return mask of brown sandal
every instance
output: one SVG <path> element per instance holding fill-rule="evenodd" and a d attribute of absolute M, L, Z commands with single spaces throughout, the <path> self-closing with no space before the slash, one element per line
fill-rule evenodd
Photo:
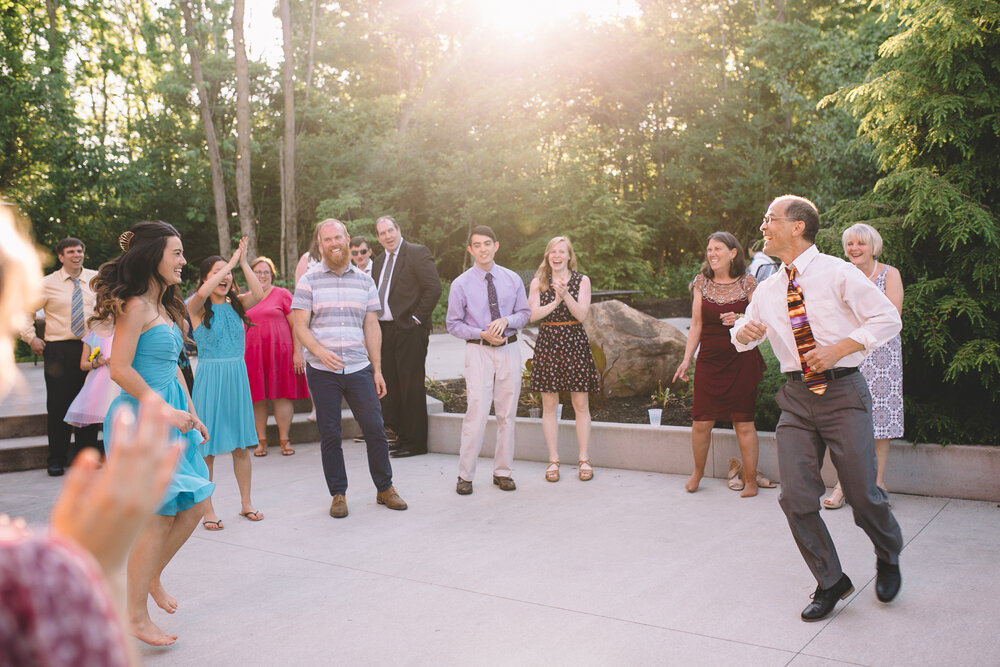
<path fill-rule="evenodd" d="M 560 462 L 558 461 L 549 461 L 549 465 L 545 473 L 545 479 L 549 482 L 558 482 L 560 478 L 559 466 Z M 552 469 L 553 465 L 556 468 Z"/>
<path fill-rule="evenodd" d="M 295 450 L 290 446 L 290 439 L 284 439 L 279 441 L 281 449 L 281 454 L 284 456 L 289 456 L 295 454 Z"/>
<path fill-rule="evenodd" d="M 728 482 L 727 483 L 729 489 L 736 491 L 742 491 L 745 487 L 745 483 L 742 477 L 742 470 L 741 465 L 737 459 L 734 457 L 729 459 L 729 469 L 727 477 Z"/>
<path fill-rule="evenodd" d="M 756 477 L 757 486 L 761 488 L 775 488 L 778 484 L 765 477 L 762 473 L 758 471 Z"/>
<path fill-rule="evenodd" d="M 254 456 L 259 457 L 263 457 L 268 455 L 267 447 L 267 439 L 259 439 L 257 447 L 254 451 Z"/>
<path fill-rule="evenodd" d="M 581 481 L 588 481 L 594 478 L 594 473 L 591 465 L 589 460 L 579 460 L 579 471 L 578 476 Z M 587 465 L 589 469 L 584 469 L 583 466 Z"/>

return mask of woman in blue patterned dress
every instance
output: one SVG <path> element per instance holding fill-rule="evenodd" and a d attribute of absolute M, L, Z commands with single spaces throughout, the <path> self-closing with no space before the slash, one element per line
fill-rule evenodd
<path fill-rule="evenodd" d="M 582 324 L 590 312 L 591 285 L 588 277 L 578 273 L 575 254 L 568 238 L 558 235 L 549 241 L 541 264 L 529 288 L 529 300 L 532 321 L 540 321 L 539 332 L 535 347 L 530 376 L 530 389 L 541 393 L 543 406 L 542 427 L 549 453 L 549 465 L 545 474 L 546 481 L 556 482 L 560 479 L 559 470 L 557 409 L 560 391 L 570 392 L 575 418 L 579 460 L 578 478 L 582 481 L 593 479 L 593 469 L 589 460 L 588 448 L 591 423 L 589 408 L 589 393 L 600 391 L 600 380 L 587 335 Z"/>
<path fill-rule="evenodd" d="M 886 490 L 884 478 L 891 438 L 901 438 L 904 432 L 903 424 L 902 369 L 901 337 L 897 334 L 894 338 L 874 350 L 859 367 L 867 382 L 872 398 L 872 405 L 877 471 L 876 484 Z M 842 236 L 842 243 L 846 257 L 876 285 L 902 314 L 904 291 L 900 274 L 897 269 L 878 261 L 884 242 L 876 229 L 864 223 L 858 223 L 845 230 Z M 826 509 L 839 509 L 844 503 L 844 495 L 838 482 L 831 494 L 821 502 Z"/>
<path fill-rule="evenodd" d="M 246 258 L 247 237 L 243 237 L 229 262 L 219 256 L 208 257 L 200 264 L 200 284 L 196 293 L 188 299 L 187 308 L 192 324 L 192 335 L 198 347 L 198 359 L 193 394 L 194 405 L 208 427 L 209 441 L 201 447 L 211 480 L 216 455 L 232 452 L 233 467 L 241 499 L 240 515 L 251 521 L 261 521 L 264 515 L 255 509 L 251 501 L 251 458 L 247 448 L 256 446 L 258 442 L 254 421 L 251 395 L 245 358 L 245 330 L 251 323 L 245 311 L 263 298 L 263 291 Z M 202 525 L 207 530 L 221 530 L 225 527 L 209 500 Z M 241 267 L 250 291 L 242 296 L 235 287 L 232 271 L 238 263 Z"/>
<path fill-rule="evenodd" d="M 165 632 L 153 623 L 147 608 L 149 595 L 166 613 L 175 613 L 178 602 L 164 590 L 160 579 L 162 571 L 194 530 L 214 489 L 198 447 L 209 435 L 198 417 L 184 385 L 176 360 L 182 347 L 183 304 L 177 291 L 185 261 L 181 240 L 175 228 L 165 222 L 137 222 L 119 241 L 123 251 L 120 257 L 101 266 L 93 282 L 97 305 L 91 322 L 114 321 L 114 345 L 111 357 L 111 378 L 124 390 L 112 404 L 104 424 L 105 444 L 114 442 L 112 431 L 114 414 L 122 407 L 135 409 L 139 398 L 159 397 L 169 408 L 170 438 L 181 441 L 184 451 L 154 518 L 138 537 L 129 556 L 126 577 L 126 614 L 132 635 L 152 645 L 171 645 L 178 636 Z"/>

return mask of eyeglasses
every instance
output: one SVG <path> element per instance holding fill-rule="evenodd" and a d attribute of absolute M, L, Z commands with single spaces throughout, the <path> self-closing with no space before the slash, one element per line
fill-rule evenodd
<path fill-rule="evenodd" d="M 766 224 L 768 225 L 774 220 L 791 220 L 796 221 L 799 219 L 790 217 L 782 216 L 774 216 L 770 214 L 766 214 L 762 219 L 762 224 Z"/>
<path fill-rule="evenodd" d="M 350 251 L 352 256 L 356 256 L 368 254 L 370 251 L 370 249 L 353 249 Z"/>

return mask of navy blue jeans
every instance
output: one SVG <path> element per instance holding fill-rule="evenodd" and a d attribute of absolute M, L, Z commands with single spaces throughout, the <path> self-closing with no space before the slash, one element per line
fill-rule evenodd
<path fill-rule="evenodd" d="M 348 486 L 342 446 L 341 408 L 342 398 L 346 398 L 348 404 L 363 433 L 366 443 L 369 469 L 373 481 L 378 491 L 384 491 L 392 487 L 392 472 L 380 405 L 373 379 L 373 370 L 370 365 L 361 371 L 349 374 L 318 370 L 306 364 L 306 377 L 316 410 L 317 423 L 321 436 L 321 454 L 324 472 L 331 495 L 345 494 Z"/>

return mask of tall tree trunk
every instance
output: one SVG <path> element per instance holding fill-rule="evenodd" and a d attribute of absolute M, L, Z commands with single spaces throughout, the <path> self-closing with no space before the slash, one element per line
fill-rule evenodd
<path fill-rule="evenodd" d="M 295 187 L 295 118 L 293 78 L 294 72 L 291 17 L 289 0 L 279 0 L 280 16 L 282 24 L 284 62 L 283 71 L 284 121 L 284 177 L 285 247 L 287 266 L 291 269 L 296 266 L 298 257 L 297 225 Z"/>
<path fill-rule="evenodd" d="M 280 210 L 280 224 L 279 271 L 282 276 L 288 277 L 290 275 L 286 271 L 287 266 L 286 247 L 287 234 L 286 229 L 287 225 L 286 216 L 285 180 L 284 159 L 284 148 L 283 144 L 279 143 L 278 148 L 279 156 Z"/>
<path fill-rule="evenodd" d="M 237 88 L 236 118 L 237 122 L 236 188 L 241 235 L 248 238 L 247 250 L 249 258 L 256 257 L 256 222 L 254 216 L 251 190 L 250 169 L 250 125 L 249 80 L 248 62 L 244 38 L 244 24 L 245 0 L 234 0 L 232 20 Z"/>
<path fill-rule="evenodd" d="M 212 178 L 212 185 L 220 254 L 228 256 L 231 251 L 224 183 L 219 149 L 200 62 L 200 47 L 188 0 L 179 0 L 188 39 L 188 44 L 194 80 L 197 91 L 208 151 Z"/>
<path fill-rule="evenodd" d="M 311 13 L 310 36 L 308 55 L 308 63 L 306 73 L 306 85 L 304 103 L 308 109 L 310 92 L 312 81 L 314 62 L 314 53 L 315 41 L 317 8 L 318 0 L 312 0 Z"/>

